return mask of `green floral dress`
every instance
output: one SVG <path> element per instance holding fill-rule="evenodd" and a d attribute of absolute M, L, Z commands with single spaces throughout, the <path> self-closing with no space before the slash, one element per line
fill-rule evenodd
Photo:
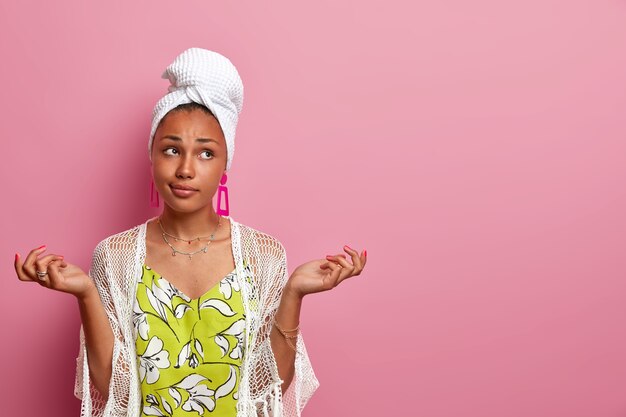
<path fill-rule="evenodd" d="M 138 283 L 133 313 L 137 356 L 142 394 L 141 416 L 198 416 L 209 412 L 211 416 L 232 417 L 236 415 L 237 394 L 244 352 L 245 318 L 242 298 L 234 270 L 199 298 L 191 299 L 144 263 L 141 279 Z"/>

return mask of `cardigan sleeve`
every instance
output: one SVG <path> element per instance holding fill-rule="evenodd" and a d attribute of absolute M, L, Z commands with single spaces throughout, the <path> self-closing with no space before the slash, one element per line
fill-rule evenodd
<path fill-rule="evenodd" d="M 308 401 L 312 396 L 319 386 L 319 382 L 314 373 L 305 345 L 301 330 L 297 336 L 296 349 L 296 353 L 294 365 L 294 376 L 288 388 L 283 395 L 283 412 L 285 417 L 300 417 L 303 409 Z M 281 258 L 279 272 L 281 279 L 283 289 L 286 284 L 289 276 L 287 265 L 286 250 L 281 246 Z M 274 315 L 278 307 L 279 303 L 273 311 Z"/>
<path fill-rule="evenodd" d="M 262 291 L 265 295 L 265 307 L 262 320 L 264 324 L 261 331 L 264 341 L 262 348 L 267 359 L 271 364 L 274 388 L 272 392 L 273 399 L 270 399 L 270 407 L 274 417 L 300 417 L 303 409 L 318 387 L 319 383 L 313 370 L 305 345 L 301 331 L 298 336 L 296 346 L 296 353 L 294 365 L 294 376 L 287 390 L 282 394 L 280 387 L 282 381 L 278 375 L 277 363 L 271 345 L 269 335 L 272 327 L 273 319 L 280 304 L 283 289 L 289 278 L 285 248 L 276 239 L 279 249 L 279 255 L 270 279 L 271 285 Z M 283 401 L 276 401 L 279 397 Z M 282 408 L 282 415 L 279 409 Z"/>
<path fill-rule="evenodd" d="M 79 335 L 79 351 L 76 366 L 76 373 L 74 391 L 74 395 L 81 400 L 81 416 L 88 417 L 95 416 L 94 411 L 99 409 L 103 409 L 105 404 L 104 398 L 95 387 L 91 381 L 87 355 L 86 344 L 83 325 L 81 323 Z M 88 275 L 92 278 L 102 300 L 102 286 L 98 284 L 104 280 L 105 272 L 105 264 L 104 241 L 100 241 L 94 250 Z"/>
<path fill-rule="evenodd" d="M 130 384 L 128 380 L 129 368 L 124 339 L 118 321 L 114 299 L 115 295 L 114 282 L 108 275 L 109 265 L 110 242 L 106 239 L 98 244 L 93 253 L 89 275 L 93 279 L 105 310 L 114 335 L 114 341 L 112 359 L 112 373 L 109 388 L 108 402 L 98 391 L 91 380 L 83 325 L 81 323 L 79 339 L 79 352 L 77 360 L 74 394 L 81 402 L 81 417 L 99 417 L 104 416 L 111 417 L 126 416 L 129 400 L 128 396 Z"/>

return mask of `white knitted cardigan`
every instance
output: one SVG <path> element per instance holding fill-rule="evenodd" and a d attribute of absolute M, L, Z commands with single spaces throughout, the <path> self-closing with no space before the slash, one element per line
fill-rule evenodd
<path fill-rule="evenodd" d="M 232 249 L 237 272 L 236 276 L 241 289 L 246 318 L 245 356 L 242 364 L 237 406 L 237 417 L 271 416 L 276 417 L 300 417 L 302 409 L 320 384 L 313 371 L 301 334 L 297 339 L 294 378 L 285 394 L 281 393 L 281 383 L 275 358 L 271 347 L 269 334 L 273 317 L 279 305 L 283 288 L 289 276 L 287 269 L 286 253 L 282 244 L 274 237 L 237 222 L 228 216 L 224 216 L 230 220 Z M 135 417 L 140 415 L 141 393 L 135 346 L 135 332 L 133 322 L 133 307 L 137 282 L 140 277 L 146 254 L 146 228 L 149 221 L 108 237 L 98 243 L 94 251 L 89 274 L 95 282 L 114 334 L 112 373 L 107 402 L 98 392 L 90 379 L 87 355 L 82 325 L 80 331 L 80 348 L 77 364 L 75 387 L 75 396 L 82 400 L 81 417 Z M 245 279 L 243 259 L 249 263 L 245 273 L 253 279 Z"/>

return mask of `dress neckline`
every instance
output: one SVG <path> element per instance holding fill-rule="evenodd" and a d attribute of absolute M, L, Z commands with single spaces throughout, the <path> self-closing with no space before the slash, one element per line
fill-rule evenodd
<path fill-rule="evenodd" d="M 205 292 L 198 298 L 192 298 L 185 294 L 177 288 L 159 273 L 147 265 L 145 261 L 147 253 L 147 227 L 149 222 L 158 218 L 160 216 L 155 216 L 146 220 L 143 224 L 142 237 L 140 240 L 143 246 L 142 251 L 140 251 L 142 259 L 140 259 L 140 263 L 144 266 L 147 266 L 161 278 L 163 278 L 171 287 L 179 292 L 192 301 L 196 301 L 204 296 L 215 287 L 217 286 L 230 275 L 237 271 L 237 260 L 234 235 L 235 233 L 235 221 L 230 215 L 221 215 L 229 220 L 231 248 L 233 259 L 236 267 L 228 274 Z"/>
<path fill-rule="evenodd" d="M 201 295 L 199 297 L 193 298 L 189 296 L 179 289 L 162 275 L 144 262 L 142 265 L 151 271 L 155 274 L 161 279 L 162 279 L 170 286 L 171 286 L 174 291 L 181 294 L 191 302 L 200 300 L 217 287 L 224 281 L 232 275 L 236 273 L 236 267 L 230 272 L 225 276 L 217 282 Z"/>

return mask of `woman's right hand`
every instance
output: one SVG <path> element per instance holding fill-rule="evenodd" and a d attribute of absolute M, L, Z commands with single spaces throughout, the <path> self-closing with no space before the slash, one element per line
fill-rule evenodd
<path fill-rule="evenodd" d="M 83 298 L 93 293 L 96 289 L 94 282 L 84 271 L 77 266 L 64 261 L 63 256 L 50 254 L 38 258 L 46 249 L 45 245 L 39 248 L 31 250 L 23 261 L 16 253 L 15 268 L 19 281 L 27 281 L 36 282 L 45 287 L 75 295 L 78 298 Z M 41 279 L 37 275 L 36 271 L 46 271 L 49 273 Z"/>

